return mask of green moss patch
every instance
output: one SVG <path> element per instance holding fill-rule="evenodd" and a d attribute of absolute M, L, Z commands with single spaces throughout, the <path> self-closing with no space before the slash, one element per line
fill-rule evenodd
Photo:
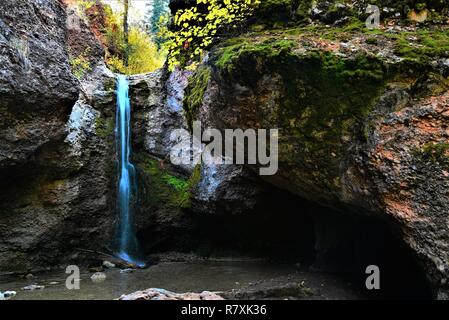
<path fill-rule="evenodd" d="M 415 32 L 404 32 L 394 35 L 390 35 L 388 36 L 396 41 L 396 54 L 405 59 L 414 61 L 422 64 L 426 64 L 436 57 L 449 57 L 449 30 L 445 29 L 439 29 L 435 30 L 427 29 L 422 29 Z"/>
<path fill-rule="evenodd" d="M 242 38 L 243 39 L 232 39 L 227 41 L 221 49 L 219 49 L 215 65 L 221 69 L 225 70 L 229 73 L 233 72 L 237 72 L 238 65 L 237 63 L 239 59 L 245 58 L 252 59 L 253 57 L 257 67 L 259 71 L 268 59 L 274 59 L 279 58 L 292 50 L 296 45 L 295 41 L 282 39 L 279 40 L 275 38 L 268 39 L 261 42 L 252 42 Z"/>
<path fill-rule="evenodd" d="M 431 60 L 449 55 L 447 29 L 442 27 L 390 32 L 367 29 L 361 21 L 354 19 L 341 28 L 329 28 L 321 26 L 295 27 L 288 29 L 254 32 L 224 41 L 212 50 L 208 64 L 213 71 L 213 78 L 219 79 L 229 104 L 240 105 L 243 110 L 256 110 L 255 116 L 263 127 L 269 126 L 281 128 L 281 140 L 280 160 L 298 168 L 298 175 L 308 174 L 313 177 L 303 178 L 334 189 L 339 184 L 338 177 L 341 163 L 352 141 L 366 139 L 366 121 L 389 82 L 410 83 L 410 69 L 418 76 L 424 71 L 429 72 Z M 225 85 L 234 83 L 247 87 L 253 92 L 250 98 L 240 97 L 234 102 L 233 86 Z M 341 48 L 341 44 L 352 40 L 356 49 L 353 53 Z M 260 84 L 261 79 L 268 79 L 269 87 Z M 403 58 L 403 62 L 396 62 L 395 55 Z M 202 101 L 197 101 L 194 105 L 200 105 Z"/>
<path fill-rule="evenodd" d="M 190 130 L 192 131 L 193 123 L 195 116 L 195 114 L 201 105 L 203 101 L 204 96 L 211 77 L 211 71 L 209 67 L 205 66 L 201 66 L 189 80 L 189 83 L 185 91 L 185 97 L 183 102 L 183 106 L 188 125 Z"/>
<path fill-rule="evenodd" d="M 430 162 L 434 164 L 439 164 L 445 166 L 449 166 L 449 143 L 435 143 L 431 142 L 426 144 L 420 149 L 415 151 L 415 155 L 420 161 Z"/>
<path fill-rule="evenodd" d="M 149 193 L 150 198 L 146 200 L 151 204 L 157 206 L 164 206 L 170 209 L 188 209 L 191 205 L 191 191 L 197 183 L 198 169 L 194 170 L 190 178 L 185 178 L 171 173 L 159 160 L 150 158 L 138 163 L 138 166 L 148 175 L 149 187 L 151 191 Z"/>
<path fill-rule="evenodd" d="M 95 122 L 95 129 L 96 135 L 103 139 L 105 139 L 109 137 L 113 134 L 115 125 L 113 119 L 107 119 L 100 117 L 98 117 Z"/>
<path fill-rule="evenodd" d="M 387 45 L 387 49 L 391 49 L 391 52 L 402 58 L 407 62 L 411 62 L 422 65 L 427 64 L 436 58 L 449 57 L 449 30 L 447 26 L 420 27 L 413 31 L 399 31 L 389 32 L 382 29 L 367 29 L 364 23 L 358 19 L 353 18 L 350 22 L 341 27 L 327 27 L 320 25 L 316 25 L 301 27 L 294 27 L 286 29 L 266 31 L 262 33 L 251 33 L 239 39 L 246 39 L 251 43 L 257 41 L 266 42 L 270 37 L 279 41 L 294 41 L 298 43 L 303 40 L 326 41 L 346 42 L 357 37 L 361 39 L 365 38 L 366 45 Z M 236 39 L 232 39 L 227 42 L 232 43 Z M 235 49 L 228 45 L 224 45 L 230 49 Z M 379 50 L 369 49 L 375 53 Z"/>
<path fill-rule="evenodd" d="M 304 167 L 320 184 L 328 183 L 330 188 L 335 188 L 334 183 L 338 177 L 339 167 L 351 139 L 363 139 L 362 125 L 384 90 L 387 83 L 397 73 L 387 63 L 378 58 L 364 54 L 357 54 L 351 57 L 343 57 L 327 51 L 309 49 L 303 51 L 297 41 L 286 38 L 277 38 L 257 39 L 241 38 L 230 40 L 212 54 L 210 60 L 215 66 L 224 83 L 237 83 L 257 91 L 260 79 L 269 76 L 279 80 L 277 92 L 272 96 L 276 97 L 275 110 L 270 108 L 270 122 L 263 125 L 276 126 L 281 129 L 281 139 L 280 160 L 294 165 L 298 168 Z M 266 114 L 263 110 L 264 100 L 256 101 L 255 108 L 260 110 L 258 114 Z M 268 118 L 263 115 L 259 120 L 263 124 Z M 312 168 L 321 168 L 317 172 Z"/>

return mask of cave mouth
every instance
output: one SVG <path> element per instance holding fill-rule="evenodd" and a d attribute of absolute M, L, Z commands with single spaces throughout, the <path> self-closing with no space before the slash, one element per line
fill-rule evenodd
<path fill-rule="evenodd" d="M 399 300 L 433 300 L 435 296 L 430 283 L 427 279 L 425 270 L 414 253 L 398 236 L 388 219 L 381 219 L 376 216 L 337 212 L 320 208 L 315 208 L 316 212 L 314 223 L 316 256 L 311 269 L 323 272 L 335 273 L 354 284 L 358 292 L 366 299 Z M 367 290 L 366 285 L 366 279 L 372 274 L 367 272 L 367 266 L 378 266 L 380 273 L 380 290 Z"/>
<path fill-rule="evenodd" d="M 189 213 L 195 218 L 190 222 L 193 229 L 178 242 L 162 242 L 155 250 L 160 252 L 174 250 L 192 252 L 204 257 L 245 256 L 261 257 L 277 263 L 293 263 L 308 272 L 319 272 L 331 274 L 347 281 L 363 299 L 391 299 L 396 300 L 423 299 L 428 300 L 434 298 L 434 294 L 422 268 L 413 252 L 394 234 L 388 222 L 374 216 L 337 211 L 311 203 L 284 191 L 276 189 L 264 194 L 255 209 L 243 214 L 201 214 Z M 365 283 L 368 276 L 365 269 L 371 265 L 378 266 L 380 271 L 380 290 L 368 290 Z M 141 241 L 145 242 L 149 240 L 142 237 Z"/>

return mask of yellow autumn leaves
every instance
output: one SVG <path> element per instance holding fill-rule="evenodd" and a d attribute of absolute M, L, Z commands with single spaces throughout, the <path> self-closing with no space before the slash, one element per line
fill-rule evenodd
<path fill-rule="evenodd" d="M 260 3 L 260 0 L 196 0 L 196 6 L 178 11 L 174 17 L 175 32 L 163 27 L 161 32 L 168 40 L 165 44 L 168 54 L 167 58 L 169 67 L 172 71 L 178 65 L 186 66 L 187 69 L 194 69 L 202 57 L 205 49 L 213 42 L 214 38 L 218 36 L 219 31 L 225 32 L 231 28 L 236 28 L 239 23 L 252 14 Z"/>
<path fill-rule="evenodd" d="M 159 51 L 156 45 L 147 34 L 135 27 L 131 27 L 129 34 L 128 47 L 123 49 L 128 51 L 128 65 L 125 66 L 123 59 L 116 55 L 107 56 L 107 62 L 110 68 L 117 72 L 124 74 L 135 74 L 151 72 L 163 66 L 164 61 L 164 57 L 163 53 Z"/>

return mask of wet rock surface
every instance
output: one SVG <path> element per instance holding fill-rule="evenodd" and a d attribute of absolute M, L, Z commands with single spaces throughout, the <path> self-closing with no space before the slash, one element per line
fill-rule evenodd
<path fill-rule="evenodd" d="M 8 300 L 13 299 L 16 295 L 17 293 L 14 291 L 7 291 L 3 292 L 0 292 L 0 300 Z"/>
<path fill-rule="evenodd" d="M 298 272 L 285 276 L 269 279 L 265 279 L 248 285 L 237 290 L 220 293 L 224 298 L 232 300 L 322 300 L 337 300 L 344 296 L 347 299 L 357 299 L 361 298 L 356 293 L 349 290 L 347 292 L 339 291 L 344 285 L 338 280 L 326 275 L 321 275 L 311 276 L 306 273 Z"/>
<path fill-rule="evenodd" d="M 223 300 L 223 298 L 216 294 L 211 292 L 205 291 L 201 293 L 176 293 L 172 292 L 162 289 L 153 288 L 121 296 L 118 300 Z"/>
<path fill-rule="evenodd" d="M 248 212 L 255 209 L 266 188 L 254 173 L 243 166 L 228 166 L 209 164 L 203 164 L 201 167 L 201 176 L 197 185 L 193 190 L 192 197 L 192 201 L 196 211 L 203 213 L 228 214 L 238 214 Z"/>

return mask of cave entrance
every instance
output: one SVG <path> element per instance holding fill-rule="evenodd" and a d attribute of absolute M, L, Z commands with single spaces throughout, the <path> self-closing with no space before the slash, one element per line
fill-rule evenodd
<path fill-rule="evenodd" d="M 425 273 L 416 256 L 396 234 L 393 230 L 389 222 L 374 216 L 367 216 L 334 211 L 321 208 L 314 208 L 318 212 L 314 219 L 314 227 L 316 239 L 315 247 L 316 254 L 312 269 L 324 272 L 336 273 L 353 283 L 360 294 L 367 299 L 432 299 L 434 295 L 426 278 Z M 366 271 L 367 266 L 378 266 L 380 273 L 380 290 L 367 290 L 366 285 L 366 280 L 369 275 Z"/>
<path fill-rule="evenodd" d="M 433 299 L 433 294 L 431 288 L 425 277 L 425 272 L 412 252 L 392 231 L 389 223 L 375 216 L 348 213 L 344 211 L 337 211 L 311 203 L 280 190 L 271 190 L 262 199 L 254 210 L 245 214 L 231 215 L 233 214 L 199 215 L 195 222 L 197 239 L 196 252 L 203 255 L 221 255 L 241 253 L 272 259 L 279 262 L 293 262 L 311 272 L 321 272 L 334 274 L 348 281 L 361 296 L 368 299 Z M 366 268 L 371 265 L 379 266 L 380 272 L 380 290 L 368 290 L 365 284 L 367 277 Z"/>

